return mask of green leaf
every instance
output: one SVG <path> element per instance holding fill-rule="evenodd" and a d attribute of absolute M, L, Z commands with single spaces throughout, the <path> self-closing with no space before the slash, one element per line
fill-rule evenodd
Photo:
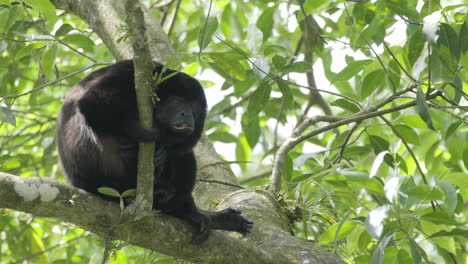
<path fill-rule="evenodd" d="M 446 230 L 439 231 L 429 236 L 428 238 L 443 237 L 448 237 L 461 236 L 459 237 L 464 238 L 468 237 L 468 230 L 455 228 L 456 229 L 454 229 L 450 231 L 444 231 Z"/>
<path fill-rule="evenodd" d="M 360 108 L 355 104 L 345 99 L 338 99 L 330 103 L 330 105 L 339 107 L 350 112 L 355 113 L 359 112 L 360 110 Z"/>
<path fill-rule="evenodd" d="M 18 60 L 28 55 L 30 55 L 31 51 L 37 49 L 41 48 L 47 44 L 44 42 L 35 42 L 23 47 L 17 52 L 15 56 L 15 60 Z"/>
<path fill-rule="evenodd" d="M 55 11 L 56 13 L 56 10 L 53 4 L 48 0 L 23 0 L 25 3 L 29 5 L 36 10 L 42 13 L 45 17 L 50 16 L 56 16 Z"/>
<path fill-rule="evenodd" d="M 239 80 L 245 80 L 247 75 L 246 74 L 246 70 L 240 61 L 242 61 L 243 57 L 230 53 L 214 52 L 204 54 L 209 57 L 215 64 L 225 72 L 230 75 Z"/>
<path fill-rule="evenodd" d="M 454 220 L 453 221 L 453 217 L 443 212 L 431 212 L 422 216 L 421 218 L 432 223 L 440 225 L 449 225 L 460 226 L 464 225 L 464 223 L 460 223 Z"/>
<path fill-rule="evenodd" d="M 407 0 L 403 1 L 399 0 L 386 0 L 385 2 L 388 8 L 395 13 L 400 15 L 405 16 L 410 19 L 415 21 L 419 21 L 420 16 L 416 8 L 417 1 L 411 0 Z"/>
<path fill-rule="evenodd" d="M 16 121 L 14 113 L 9 109 L 10 108 L 0 106 L 0 120 L 4 122 L 8 123 L 14 126 L 16 126 Z"/>
<path fill-rule="evenodd" d="M 336 82 L 342 81 L 346 81 L 353 77 L 357 74 L 364 69 L 364 67 L 373 62 L 373 60 L 360 60 L 358 61 L 354 61 L 348 64 L 344 69 L 334 76 L 333 77 L 330 81 L 332 84 Z"/>
<path fill-rule="evenodd" d="M 218 26 L 218 21 L 216 17 L 209 17 L 206 24 L 203 24 L 203 26 L 200 31 L 200 33 L 198 39 L 198 44 L 201 50 L 202 50 L 207 47 L 211 40 L 213 35 L 216 31 Z"/>
<path fill-rule="evenodd" d="M 273 18 L 274 12 L 278 9 L 276 8 L 278 7 L 275 6 L 265 9 L 258 19 L 256 24 L 257 28 L 261 30 L 263 34 L 263 42 L 271 36 L 274 23 Z"/>
<path fill-rule="evenodd" d="M 348 221 L 343 222 L 345 223 L 340 223 L 334 224 L 331 226 L 321 235 L 318 243 L 320 244 L 324 244 L 334 242 L 336 238 L 336 240 L 342 240 L 356 228 L 357 224 L 356 222 Z"/>
<path fill-rule="evenodd" d="M 46 252 L 46 247 L 45 249 L 44 243 L 40 236 L 35 232 L 31 230 L 32 231 L 28 232 L 30 237 L 30 242 L 31 252 L 32 256 L 35 256 L 31 259 L 34 263 L 41 264 L 47 264 L 49 263 L 48 256 L 45 252 Z"/>
<path fill-rule="evenodd" d="M 447 129 L 445 136 L 445 140 L 448 140 L 452 134 L 456 131 L 461 124 L 462 122 L 459 120 L 457 120 L 451 124 Z"/>
<path fill-rule="evenodd" d="M 400 125 L 395 125 L 395 128 L 403 138 L 404 140 L 410 144 L 417 145 L 421 144 L 420 143 L 419 136 L 415 130 L 410 127 L 402 124 L 398 124 Z"/>
<path fill-rule="evenodd" d="M 390 87 L 394 90 L 396 90 L 398 88 L 401 81 L 401 76 L 400 78 L 401 70 L 398 64 L 395 60 L 391 60 L 387 69 L 389 74 L 386 79 L 388 83 L 389 87 Z"/>
<path fill-rule="evenodd" d="M 420 87 L 418 85 L 417 90 L 416 99 L 417 111 L 419 115 L 426 124 L 429 129 L 435 130 L 432 120 L 429 108 L 426 102 L 426 98 L 424 93 Z"/>
<path fill-rule="evenodd" d="M 361 99 L 363 100 L 369 96 L 378 89 L 381 84 L 385 81 L 385 72 L 383 69 L 379 69 L 371 72 L 366 75 L 362 83 L 361 90 Z"/>
<path fill-rule="evenodd" d="M 420 56 L 426 42 L 426 40 L 420 28 L 418 28 L 418 29 L 412 36 L 408 43 L 408 49 L 407 47 L 408 57 L 409 63 L 412 68 Z"/>
<path fill-rule="evenodd" d="M 260 137 L 260 130 L 259 119 L 257 115 L 253 116 L 247 115 L 243 115 L 242 122 L 241 120 L 242 130 L 243 132 L 246 137 L 247 141 L 248 142 L 251 149 L 253 149 L 257 143 Z"/>
<path fill-rule="evenodd" d="M 444 194 L 444 205 L 446 208 L 448 213 L 450 214 L 454 213 L 455 210 L 457 205 L 457 192 L 453 185 L 447 181 L 440 181 L 439 184 L 440 189 L 441 189 Z"/>
<path fill-rule="evenodd" d="M 277 55 L 276 55 L 272 58 L 272 62 L 276 69 L 279 70 L 287 63 L 287 59 L 285 57 Z"/>
<path fill-rule="evenodd" d="M 134 187 L 133 189 L 129 189 L 123 192 L 121 195 L 122 198 L 129 197 L 136 197 L 136 190 Z"/>
<path fill-rule="evenodd" d="M 330 146 L 332 148 L 338 147 L 343 145 L 346 139 L 347 138 L 350 131 L 348 130 L 345 131 L 337 136 L 332 142 Z"/>
<path fill-rule="evenodd" d="M 459 46 L 462 53 L 467 53 L 468 51 L 468 25 L 466 20 L 462 25 L 460 30 L 459 37 Z"/>
<path fill-rule="evenodd" d="M 421 185 L 414 187 L 404 191 L 408 196 L 412 198 L 416 198 L 422 200 L 441 200 L 444 198 L 443 193 L 439 190 L 435 188 L 432 188 L 426 185 Z"/>
<path fill-rule="evenodd" d="M 440 25 L 439 36 L 437 43 L 437 48 L 433 54 L 433 56 L 437 56 L 445 67 L 441 69 L 446 71 L 452 78 L 457 71 L 460 59 L 460 53 L 459 40 L 456 33 L 450 25 L 444 23 Z"/>
<path fill-rule="evenodd" d="M 419 115 L 406 115 L 399 118 L 399 121 L 409 126 L 409 127 L 418 128 L 427 128 L 426 124 L 424 122 Z"/>
<path fill-rule="evenodd" d="M 69 32 L 74 29 L 71 25 L 67 24 L 62 24 L 59 29 L 55 32 L 55 36 L 59 37 L 62 36 L 66 35 Z"/>
<path fill-rule="evenodd" d="M 14 26 L 14 24 L 18 18 L 20 18 L 21 13 L 23 9 L 22 9 L 21 5 L 16 5 L 4 10 L 8 10 L 8 16 L 6 20 L 3 24 L 2 26 L 2 30 L 5 32 L 9 32 L 8 31 L 13 24 Z"/>
<path fill-rule="evenodd" d="M 50 80 L 56 79 L 55 78 L 55 63 L 57 52 L 57 48 L 55 45 L 45 50 L 41 59 L 42 69 L 46 77 Z"/>
<path fill-rule="evenodd" d="M 227 132 L 219 131 L 215 131 L 215 132 L 209 135 L 208 137 L 210 140 L 211 141 L 216 141 L 226 143 L 234 143 L 238 141 L 237 137 Z"/>
<path fill-rule="evenodd" d="M 294 107 L 294 98 L 290 87 L 285 83 L 281 81 L 277 81 L 278 88 L 279 88 L 283 96 L 283 99 L 288 109 L 293 109 Z"/>
<path fill-rule="evenodd" d="M 461 173 L 451 173 L 443 177 L 443 179 L 453 184 L 465 189 L 468 188 L 468 174 L 459 172 Z"/>
<path fill-rule="evenodd" d="M 63 37 L 62 41 L 75 46 L 79 48 L 83 48 L 84 50 L 88 52 L 92 52 L 95 46 L 94 42 L 88 37 L 84 35 L 80 34 L 71 34 L 64 37 Z"/>
<path fill-rule="evenodd" d="M 383 138 L 379 136 L 370 135 L 369 138 L 370 143 L 373 149 L 375 154 L 378 154 L 385 151 L 388 151 L 389 149 L 390 143 L 389 145 L 388 141 Z"/>
<path fill-rule="evenodd" d="M 109 196 L 114 197 L 120 198 L 121 197 L 120 193 L 116 190 L 110 187 L 101 187 L 97 189 L 99 193 L 101 193 Z"/>
<path fill-rule="evenodd" d="M 116 251 L 111 251 L 110 264 L 129 264 L 127 256 L 121 251 L 119 250 L 114 250 Z"/>
<path fill-rule="evenodd" d="M 236 97 L 240 97 L 245 94 L 246 91 L 253 87 L 258 80 L 258 76 L 256 76 L 253 72 L 249 72 L 245 78 L 245 80 L 243 80 L 239 81 L 234 84 L 234 94 Z"/>
<path fill-rule="evenodd" d="M 236 160 L 240 163 L 238 163 L 242 170 L 245 170 L 247 167 L 247 163 L 250 159 L 250 151 L 248 143 L 244 135 L 240 135 L 242 136 L 239 136 L 235 151 L 236 153 Z"/>
<path fill-rule="evenodd" d="M 8 42 L 2 41 L 0 43 L 0 55 L 8 46 Z"/>
<path fill-rule="evenodd" d="M 305 61 L 298 61 L 300 62 L 295 62 L 291 64 L 288 64 L 283 67 L 282 66 L 281 72 L 286 73 L 293 72 L 304 73 L 312 71 L 312 65 L 309 63 Z"/>
<path fill-rule="evenodd" d="M 264 82 L 254 91 L 249 101 L 247 109 L 249 116 L 255 116 L 259 114 L 270 98 L 271 88 L 271 86 L 266 82 Z"/>
<path fill-rule="evenodd" d="M 385 235 L 383 238 L 379 239 L 379 241 L 376 248 L 373 253 L 372 258 L 371 264 L 379 264 L 383 263 L 384 258 L 385 254 L 385 249 L 389 243 L 392 239 L 393 238 L 393 234 L 388 234 L 390 235 Z"/>

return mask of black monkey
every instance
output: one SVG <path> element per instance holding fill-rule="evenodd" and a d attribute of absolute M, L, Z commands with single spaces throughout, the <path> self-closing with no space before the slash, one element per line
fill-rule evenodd
<path fill-rule="evenodd" d="M 121 192 L 135 187 L 137 176 L 138 142 L 156 141 L 155 165 L 154 208 L 168 214 L 188 221 L 193 227 L 192 243 L 200 243 L 207 239 L 211 228 L 238 232 L 244 234 L 249 233 L 253 223 L 241 215 L 239 210 L 229 208 L 219 212 L 202 211 L 196 207 L 191 193 L 195 183 L 196 163 L 192 149 L 200 138 L 203 130 L 207 106 L 203 89 L 197 80 L 183 73 L 168 69 L 164 72 L 163 77 L 176 73 L 159 84 L 157 93 L 160 100 L 154 107 L 153 128 L 149 131 L 141 127 L 138 118 L 136 98 L 134 87 L 134 72 L 133 61 L 125 60 L 100 69 L 92 73 L 72 88 L 68 94 L 59 114 L 57 134 L 60 162 L 68 181 L 75 186 L 107 199 L 111 199 L 97 191 L 98 187 L 108 186 Z M 154 73 L 160 73 L 164 67 L 160 64 L 154 63 Z"/>

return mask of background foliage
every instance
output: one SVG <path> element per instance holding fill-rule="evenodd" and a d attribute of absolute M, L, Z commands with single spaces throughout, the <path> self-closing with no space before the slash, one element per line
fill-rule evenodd
<path fill-rule="evenodd" d="M 220 154 L 229 162 L 243 184 L 249 188 L 266 188 L 273 169 L 281 169 L 282 180 L 279 199 L 292 214 L 295 235 L 315 241 L 350 263 L 467 263 L 468 136 L 467 131 L 468 40 L 467 3 L 432 0 L 315 1 L 185 1 L 144 1 L 153 11 L 170 37 L 177 53 L 167 64 L 199 78 L 205 87 L 211 106 L 206 132 Z M 109 51 L 83 21 L 54 7 L 48 0 L 0 1 L 0 170 L 18 175 L 63 178 L 57 164 L 55 133 L 56 117 L 67 90 L 92 70 L 113 61 Z M 96 236 L 52 219 L 42 219 L 0 208 L 0 262 L 17 263 L 99 263 L 103 249 L 94 245 L 102 243 Z M 365 112 L 375 106 L 390 111 L 387 115 L 361 119 L 304 139 L 284 156 L 284 166 L 275 167 L 274 162 L 278 149 L 297 126 L 310 117 L 325 114 L 345 118 Z M 135 247 L 115 243 L 113 263 L 180 263 L 180 261 Z M 302 135 L 315 131 L 325 124 L 319 123 L 307 128 Z M 431 21 L 435 21 L 438 32 L 430 33 Z M 321 101 L 314 88 L 319 88 L 325 101 Z M 416 105 L 399 109 L 398 107 L 414 101 Z M 127 36 L 122 24 L 122 40 Z"/>

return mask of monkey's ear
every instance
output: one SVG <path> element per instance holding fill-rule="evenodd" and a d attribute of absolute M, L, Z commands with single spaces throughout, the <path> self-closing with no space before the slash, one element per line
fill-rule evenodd
<path fill-rule="evenodd" d="M 136 141 L 143 142 L 148 142 L 159 141 L 160 137 L 160 130 L 154 126 L 151 130 L 147 130 L 142 127 L 141 126 L 139 121 L 134 119 L 129 119 L 124 122 L 124 130 L 127 136 L 132 139 Z"/>

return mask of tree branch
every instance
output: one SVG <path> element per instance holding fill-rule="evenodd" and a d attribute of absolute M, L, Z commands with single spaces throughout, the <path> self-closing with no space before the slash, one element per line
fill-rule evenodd
<path fill-rule="evenodd" d="M 335 120 L 331 117 L 318 116 L 312 119 L 309 119 L 305 121 L 294 130 L 292 134 L 280 147 L 277 153 L 273 166 L 272 181 L 271 185 L 276 196 L 280 193 L 282 182 L 282 172 L 286 155 L 296 146 L 302 142 L 312 137 L 335 128 L 352 123 L 359 122 L 371 118 L 402 110 L 416 105 L 416 100 L 383 110 L 378 110 L 374 108 L 370 110 L 360 112 L 352 115 L 346 118 L 336 118 Z M 319 122 L 331 122 L 329 125 L 313 130 L 307 133 L 302 134 L 307 128 Z M 439 93 L 435 93 L 425 98 L 428 100 L 439 96 Z"/>
<path fill-rule="evenodd" d="M 36 216 L 51 217 L 68 222 L 101 235 L 107 235 L 112 239 L 116 239 L 173 256 L 196 262 L 217 264 L 225 262 L 228 253 L 231 263 L 281 263 L 272 260 L 272 257 L 255 249 L 244 241 L 230 237 L 220 232 L 212 232 L 207 242 L 203 244 L 204 251 L 198 246 L 190 243 L 191 229 L 179 219 L 161 214 L 145 217 L 139 220 L 120 218 L 120 210 L 118 204 L 106 201 L 77 188 L 50 178 L 40 177 L 20 177 L 0 172 L 0 207 L 30 213 Z"/>
<path fill-rule="evenodd" d="M 131 38 L 134 55 L 134 67 L 135 87 L 138 109 L 138 114 L 141 125 L 145 129 L 150 131 L 153 126 L 153 104 L 151 98 L 153 97 L 152 84 L 153 83 L 152 76 L 153 63 L 151 59 L 151 54 L 148 45 L 145 23 L 140 1 L 126 0 L 125 5 L 126 15 L 125 19 L 128 27 L 128 32 L 131 32 Z M 151 210 L 153 202 L 154 170 L 154 164 L 155 142 L 151 143 L 139 143 L 138 161 L 137 196 L 137 201 L 143 210 Z"/>

